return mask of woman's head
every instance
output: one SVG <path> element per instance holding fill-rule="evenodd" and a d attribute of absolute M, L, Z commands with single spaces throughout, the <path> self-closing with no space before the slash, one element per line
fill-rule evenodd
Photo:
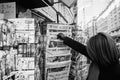
<path fill-rule="evenodd" d="M 87 44 L 87 50 L 90 57 L 95 63 L 101 66 L 107 66 L 113 64 L 118 63 L 118 57 L 119 51 L 115 43 L 115 42 L 110 35 L 103 33 L 98 33 L 98 34 L 90 38 Z"/>

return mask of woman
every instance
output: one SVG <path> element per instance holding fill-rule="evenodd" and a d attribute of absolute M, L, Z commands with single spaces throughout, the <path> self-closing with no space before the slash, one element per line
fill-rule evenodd
<path fill-rule="evenodd" d="M 103 33 L 99 33 L 96 35 L 90 38 L 87 43 L 87 46 L 84 45 L 76 41 L 75 41 L 61 33 L 60 32 L 57 36 L 57 38 L 63 40 L 63 43 L 67 45 L 73 49 L 81 53 L 90 59 L 92 62 L 90 66 L 87 80 L 120 80 L 120 66 L 118 57 L 119 51 L 114 41 L 111 37 L 110 35 Z"/>

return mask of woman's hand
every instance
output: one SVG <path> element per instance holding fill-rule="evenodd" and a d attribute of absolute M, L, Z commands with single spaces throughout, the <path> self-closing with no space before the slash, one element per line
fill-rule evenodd
<path fill-rule="evenodd" d="M 57 33 L 57 39 L 64 40 L 65 36 L 66 37 L 63 33 L 59 33 L 58 35 Z"/>

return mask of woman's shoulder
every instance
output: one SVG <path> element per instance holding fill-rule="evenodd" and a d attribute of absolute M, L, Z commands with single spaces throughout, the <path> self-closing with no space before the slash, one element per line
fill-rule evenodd
<path fill-rule="evenodd" d="M 100 71 L 99 80 L 120 80 L 120 64 L 118 64 L 111 67 L 103 69 L 105 70 Z"/>
<path fill-rule="evenodd" d="M 120 64 L 119 64 L 115 65 L 115 66 L 111 68 L 113 72 L 117 74 L 117 72 L 120 76 Z"/>
<path fill-rule="evenodd" d="M 114 67 L 112 67 L 110 71 L 111 71 L 111 74 L 108 76 L 113 76 L 114 78 L 114 80 L 120 80 L 120 64 L 115 65 Z M 110 73 L 110 72 L 109 71 L 109 73 Z"/>
<path fill-rule="evenodd" d="M 117 64 L 107 69 L 108 73 L 114 75 L 118 75 L 116 74 L 120 75 L 120 64 Z M 109 73 L 110 72 L 112 73 Z"/>

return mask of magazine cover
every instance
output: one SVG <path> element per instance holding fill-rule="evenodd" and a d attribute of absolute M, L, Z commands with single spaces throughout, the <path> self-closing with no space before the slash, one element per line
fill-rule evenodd
<path fill-rule="evenodd" d="M 17 72 L 17 74 L 15 76 L 15 80 L 34 80 L 34 70 L 30 70 L 32 71 L 21 71 Z"/>
<path fill-rule="evenodd" d="M 46 57 L 46 63 L 54 63 L 59 62 L 70 61 L 71 59 L 71 54 L 69 53 L 67 54 L 61 55 L 57 55 Z"/>
<path fill-rule="evenodd" d="M 18 40 L 18 42 L 23 43 L 34 43 L 35 39 L 34 41 L 35 37 L 35 28 L 34 19 L 30 18 L 26 18 L 28 19 L 24 18 L 19 19 L 21 18 L 17 19 L 9 19 L 9 21 L 13 22 L 15 26 L 16 32 L 16 40 Z"/>
<path fill-rule="evenodd" d="M 46 79 L 49 80 L 68 80 L 69 73 L 71 62 L 72 61 L 65 61 L 67 62 L 54 63 L 50 64 L 46 64 Z"/>
<path fill-rule="evenodd" d="M 34 56 L 33 58 L 31 57 L 20 57 L 22 58 L 18 58 L 16 61 L 16 69 L 19 70 L 33 70 L 35 68 L 34 65 L 35 67 L 34 62 Z"/>

